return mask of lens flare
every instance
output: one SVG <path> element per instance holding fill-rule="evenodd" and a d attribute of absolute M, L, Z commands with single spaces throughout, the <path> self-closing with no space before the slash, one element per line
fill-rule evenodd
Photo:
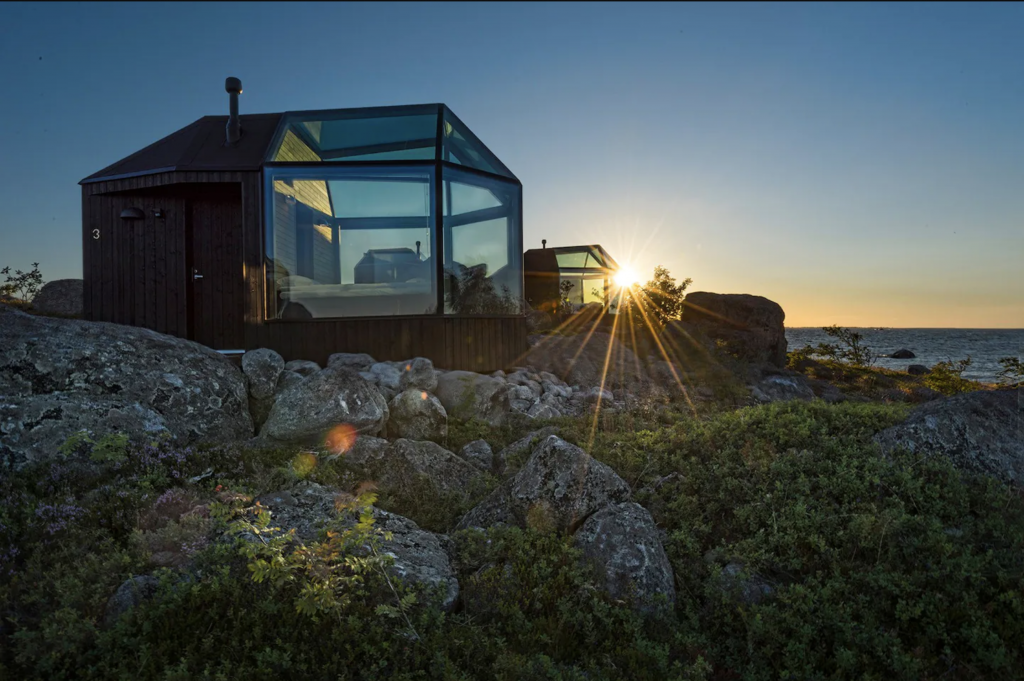
<path fill-rule="evenodd" d="M 357 438 L 357 432 L 355 428 L 349 424 L 340 424 L 332 429 L 327 435 L 325 439 L 325 447 L 335 454 L 343 454 L 350 450 L 355 443 Z"/>
<path fill-rule="evenodd" d="M 628 265 L 624 265 L 614 274 L 614 280 L 617 285 L 622 288 L 627 288 L 639 282 L 639 278 L 633 269 Z"/>

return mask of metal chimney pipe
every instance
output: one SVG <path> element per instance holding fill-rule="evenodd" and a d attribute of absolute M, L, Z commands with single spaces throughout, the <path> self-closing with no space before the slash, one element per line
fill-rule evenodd
<path fill-rule="evenodd" d="M 228 77 L 225 82 L 225 89 L 229 94 L 229 103 L 230 107 L 229 118 L 226 127 L 226 142 L 227 146 L 235 146 L 241 137 L 241 129 L 239 116 L 238 95 L 242 93 L 242 84 L 239 78 L 232 77 Z"/>
<path fill-rule="evenodd" d="M 546 245 L 547 241 L 545 238 L 543 241 L 542 239 L 542 248 L 545 249 L 546 249 Z"/>

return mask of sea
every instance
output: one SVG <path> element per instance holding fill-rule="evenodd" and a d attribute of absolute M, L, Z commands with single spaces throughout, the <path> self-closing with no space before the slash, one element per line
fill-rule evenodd
<path fill-rule="evenodd" d="M 930 367 L 940 361 L 971 358 L 971 364 L 963 373 L 964 378 L 989 383 L 998 383 L 999 359 L 1006 357 L 1024 358 L 1024 329 L 949 329 L 927 328 L 852 328 L 864 337 L 862 343 L 875 354 L 887 355 L 904 348 L 916 354 L 914 359 L 894 359 L 880 356 L 873 364 L 889 369 L 905 371 L 910 364 L 920 364 Z M 833 342 L 819 327 L 786 327 L 786 337 L 790 351 L 809 345 Z"/>

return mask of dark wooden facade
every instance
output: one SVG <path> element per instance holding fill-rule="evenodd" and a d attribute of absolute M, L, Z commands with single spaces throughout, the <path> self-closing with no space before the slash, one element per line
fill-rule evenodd
<path fill-rule="evenodd" d="M 223 352 L 264 347 L 276 350 L 287 360 L 310 359 L 323 365 L 334 352 L 365 352 L 380 360 L 399 360 L 419 356 L 430 358 L 438 367 L 486 372 L 512 367 L 527 349 L 525 317 L 454 317 L 437 315 L 289 321 L 265 319 L 262 198 L 261 171 L 170 170 L 110 179 L 87 180 L 83 184 L 83 270 L 86 319 L 133 325 L 196 341 Z M 120 217 L 126 209 L 140 209 L 145 217 L 133 220 Z"/>

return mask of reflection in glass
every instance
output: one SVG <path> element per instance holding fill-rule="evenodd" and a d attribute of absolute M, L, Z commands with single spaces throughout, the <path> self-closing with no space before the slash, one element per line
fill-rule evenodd
<path fill-rule="evenodd" d="M 432 204 L 434 180 L 432 168 L 361 168 L 320 166 L 307 168 L 271 168 L 267 169 L 268 229 L 267 239 L 268 317 L 282 319 L 408 315 L 430 313 L 436 309 L 436 276 L 432 258 L 435 220 Z"/>
<path fill-rule="evenodd" d="M 483 177 L 446 167 L 444 171 L 442 207 L 443 223 L 445 312 L 450 314 L 473 315 L 489 315 L 519 314 L 523 311 L 522 291 L 520 187 L 512 183 Z"/>

